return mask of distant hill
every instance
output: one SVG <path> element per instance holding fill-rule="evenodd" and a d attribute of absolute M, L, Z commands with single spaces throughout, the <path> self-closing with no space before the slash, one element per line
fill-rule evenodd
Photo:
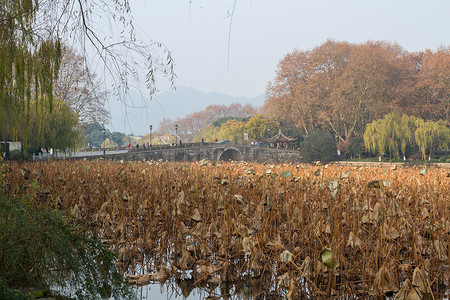
<path fill-rule="evenodd" d="M 220 93 L 205 93 L 193 88 L 179 87 L 174 91 L 164 92 L 156 95 L 152 100 L 147 100 L 138 92 L 134 90 L 130 90 L 127 100 L 127 105 L 111 98 L 109 102 L 109 109 L 111 113 L 111 122 L 106 127 L 112 131 L 122 132 L 127 134 L 142 135 L 149 132 L 149 124 L 153 125 L 153 131 L 156 131 L 158 125 L 163 118 L 169 118 L 173 120 L 184 117 L 189 114 L 202 110 L 209 105 L 229 105 L 233 103 L 250 104 L 255 107 L 261 107 L 264 103 L 264 95 L 253 97 L 235 97 Z"/>

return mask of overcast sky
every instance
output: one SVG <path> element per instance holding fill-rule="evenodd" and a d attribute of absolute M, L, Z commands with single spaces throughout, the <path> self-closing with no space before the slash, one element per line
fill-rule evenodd
<path fill-rule="evenodd" d="M 236 96 L 256 96 L 264 93 L 267 83 L 274 78 L 276 65 L 284 56 L 295 48 L 304 49 L 311 49 L 323 43 L 328 39 L 358 43 L 373 40 L 395 41 L 409 51 L 434 50 L 443 45 L 450 45 L 450 0 L 407 0 L 347 1 L 329 0 L 325 1 L 277 0 L 237 0 L 232 23 L 228 65 L 228 38 L 230 19 L 226 17 L 232 9 L 235 0 L 131 0 L 131 5 L 137 31 L 141 39 L 148 41 L 152 40 L 164 43 L 171 51 L 176 62 L 177 85 L 196 88 L 206 92 L 221 92 Z"/>

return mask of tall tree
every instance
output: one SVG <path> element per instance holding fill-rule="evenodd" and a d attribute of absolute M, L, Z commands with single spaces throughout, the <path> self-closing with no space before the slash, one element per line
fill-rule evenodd
<path fill-rule="evenodd" d="M 58 149 L 64 151 L 69 148 L 73 150 L 79 141 L 80 135 L 77 129 L 78 119 L 75 114 L 65 102 L 55 97 L 52 104 L 53 108 L 50 110 L 48 102 L 40 100 L 32 100 L 30 106 L 36 106 L 36 102 L 39 103 L 37 109 L 31 109 L 27 120 L 23 115 L 19 115 L 17 122 L 14 127 L 15 131 L 15 138 L 31 147 L 42 147 Z M 13 134 L 2 130 L 0 133 L 0 140 L 14 140 Z M 10 114 L 6 116 L 5 122 L 9 124 L 13 123 L 12 119 L 15 118 L 14 114 Z M 29 132 L 26 131 L 29 127 Z"/>
<path fill-rule="evenodd" d="M 277 133 L 279 128 L 280 128 L 280 124 L 276 121 L 266 118 L 263 115 L 259 114 L 250 118 L 246 124 L 245 127 L 247 130 L 249 138 L 253 140 L 262 142 L 269 138 Z"/>
<path fill-rule="evenodd" d="M 420 71 L 418 74 L 418 83 L 417 81 L 418 98 L 420 105 L 420 111 L 424 118 L 436 120 L 441 119 L 446 121 L 447 125 L 450 125 L 450 47 L 442 47 L 435 52 L 428 50 L 421 55 L 420 67 Z"/>
<path fill-rule="evenodd" d="M 445 150 L 450 147 L 450 129 L 446 125 L 446 121 L 440 120 L 435 122 L 430 120 L 428 121 L 419 120 L 417 124 L 417 128 L 415 132 L 415 139 L 418 146 L 422 154 L 423 161 L 425 159 L 426 153 L 428 149 L 429 156 L 428 159 L 431 159 L 431 154 L 435 151 L 439 149 Z"/>
<path fill-rule="evenodd" d="M 319 125 L 317 112 L 320 105 L 314 101 L 314 91 L 310 89 L 309 82 L 313 75 L 314 71 L 311 65 L 310 51 L 300 51 L 296 49 L 291 53 L 286 55 L 279 63 L 276 70 L 276 77 L 274 81 L 269 83 L 266 91 L 267 99 L 263 109 L 265 114 L 271 118 L 280 120 L 286 123 L 289 123 L 301 129 L 307 134 L 315 130 Z"/>
<path fill-rule="evenodd" d="M 219 140 L 227 140 L 235 142 L 242 143 L 244 140 L 244 131 L 245 123 L 246 122 L 233 119 L 226 122 L 221 125 L 218 137 Z"/>
<path fill-rule="evenodd" d="M 102 85 L 93 73 L 89 71 L 85 58 L 77 53 L 69 47 L 63 47 L 62 56 L 58 79 L 55 85 L 55 95 L 69 105 L 77 116 L 81 124 L 99 122 L 105 124 L 109 118 L 109 113 L 105 108 L 105 104 L 107 100 L 107 95 Z"/>
<path fill-rule="evenodd" d="M 39 5 L 37 1 L 25 0 L 4 0 L 0 6 L 0 127 L 5 129 L 16 138 L 16 129 L 20 119 L 19 115 L 29 112 L 32 100 L 36 99 L 36 106 L 44 98 L 52 108 L 53 95 L 53 83 L 58 73 L 61 51 L 61 45 L 59 40 L 47 35 L 42 39 L 38 39 L 35 27 Z M 7 118 L 7 113 L 15 115 L 13 119 Z M 28 122 L 30 118 L 28 113 L 26 118 Z"/>
<path fill-rule="evenodd" d="M 329 126 L 333 134 L 337 135 L 340 140 L 348 139 L 353 135 L 363 135 L 366 123 L 376 118 L 382 117 L 385 113 L 393 109 L 392 102 L 397 96 L 395 92 L 395 88 L 397 80 L 396 75 L 400 72 L 396 70 L 397 66 L 397 60 L 401 59 L 403 51 L 398 45 L 379 42 L 366 42 L 368 43 L 357 45 L 352 45 L 348 62 L 345 67 L 335 80 L 336 85 L 329 85 L 331 88 L 330 102 L 332 103 L 332 110 L 327 114 Z"/>
<path fill-rule="evenodd" d="M 394 107 L 396 99 L 401 96 L 400 88 L 404 79 L 408 77 L 410 70 L 403 66 L 413 63 L 407 60 L 407 54 L 399 45 L 380 42 L 367 42 L 363 44 L 352 44 L 345 42 L 337 42 L 329 40 L 324 44 L 309 51 L 303 51 L 295 50 L 283 58 L 278 65 L 274 81 L 267 86 L 267 99 L 263 111 L 269 116 L 294 125 L 308 134 L 318 129 L 330 132 L 341 141 L 347 140 L 356 135 L 362 135 L 365 129 L 365 124 L 375 118 L 379 118 Z"/>

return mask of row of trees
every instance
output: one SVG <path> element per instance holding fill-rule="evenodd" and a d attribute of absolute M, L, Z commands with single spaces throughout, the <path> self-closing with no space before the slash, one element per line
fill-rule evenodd
<path fill-rule="evenodd" d="M 264 142 L 269 137 L 276 134 L 280 127 L 280 123 L 274 120 L 269 119 L 260 114 L 249 116 L 244 116 L 247 114 L 241 113 L 239 115 L 245 117 L 234 116 L 231 114 L 217 118 L 210 118 L 210 123 L 200 127 L 195 134 L 188 129 L 183 128 L 185 122 L 179 122 L 178 124 L 178 139 L 184 142 L 214 142 L 217 140 L 227 140 L 240 143 L 244 142 L 244 134 L 247 133 L 250 141 Z M 170 126 L 160 128 L 152 135 L 152 144 L 162 144 L 175 142 L 175 122 L 166 119 L 165 124 L 170 124 Z M 145 143 L 150 142 L 150 134 L 143 136 L 141 143 Z M 223 107 L 221 106 L 208 106 L 205 110 L 195 114 L 200 115 L 206 112 L 211 111 L 211 107 Z M 232 105 L 232 107 L 243 107 L 239 105 Z M 189 119 L 193 116 L 191 115 L 186 118 Z M 178 119 L 178 121 L 182 121 L 185 119 Z M 190 135 L 185 133 L 190 131 Z"/>
<path fill-rule="evenodd" d="M 67 141 L 64 145 L 56 144 L 51 140 L 37 138 L 50 135 L 45 131 L 53 131 L 52 135 L 59 135 L 59 129 L 55 127 L 45 128 L 47 115 L 34 116 L 46 110 L 51 114 L 55 108 L 61 112 L 62 103 L 70 108 L 71 114 L 68 121 L 75 117 L 78 121 L 76 125 L 93 122 L 103 122 L 109 117 L 104 107 L 107 95 L 104 91 L 106 86 L 118 97 L 124 98 L 130 82 L 142 91 L 147 90 L 150 96 L 156 91 L 156 81 L 166 78 L 172 85 L 175 77 L 171 53 L 160 43 L 150 41 L 148 44 L 139 41 L 135 34 L 128 0 L 93 0 L 79 1 L 65 0 L 61 1 L 37 0 L 4 0 L 0 6 L 0 116 L 1 140 L 21 141 L 24 145 L 41 146 L 65 149 L 73 144 L 74 140 Z M 94 72 L 95 68 L 101 72 L 102 81 L 97 80 Z M 105 30 L 99 30 L 98 24 L 110 24 Z M 40 124 L 31 123 L 35 118 Z M 88 68 L 90 62 L 96 62 Z M 60 129 L 67 135 L 67 130 Z M 35 128 L 39 129 L 36 135 Z"/>
<path fill-rule="evenodd" d="M 190 141 L 197 135 L 198 135 L 207 127 L 213 124 L 217 120 L 223 118 L 237 119 L 242 118 L 247 118 L 256 115 L 258 111 L 258 109 L 249 104 L 242 105 L 238 103 L 234 103 L 228 106 L 224 105 L 209 105 L 204 110 L 190 114 L 183 118 L 178 118 L 174 121 L 167 118 L 163 119 L 158 126 L 158 130 L 154 133 L 161 136 L 170 134 L 174 134 L 175 125 L 178 125 L 179 130 L 178 133 L 183 140 Z"/>
<path fill-rule="evenodd" d="M 367 149 L 376 153 L 380 156 L 384 153 L 389 153 L 398 159 L 401 154 L 406 161 L 407 149 L 413 149 L 417 148 L 421 153 L 424 160 L 428 152 L 430 160 L 431 154 L 439 150 L 448 150 L 450 147 L 450 130 L 445 122 L 441 120 L 437 121 L 430 120 L 426 121 L 420 118 L 403 114 L 391 113 L 386 115 L 381 119 L 375 120 L 368 124 L 364 136 L 364 142 Z"/>
<path fill-rule="evenodd" d="M 81 144 L 87 147 L 93 147 L 97 148 L 104 147 L 109 148 L 111 147 L 124 146 L 131 142 L 131 138 L 125 134 L 120 132 L 111 132 L 107 128 L 103 137 L 103 131 L 104 127 L 100 123 L 96 122 L 95 123 L 83 124 L 81 127 L 80 132 L 83 138 L 83 140 Z"/>
<path fill-rule="evenodd" d="M 193 139 L 194 142 L 198 142 L 203 139 L 206 142 L 213 142 L 216 140 L 229 140 L 235 142 L 244 142 L 244 133 L 247 132 L 249 141 L 264 142 L 269 137 L 276 134 L 280 126 L 279 122 L 264 117 L 260 114 L 254 116 L 245 118 L 234 118 L 226 117 L 217 119 L 213 124 L 207 126 L 198 134 Z"/>
<path fill-rule="evenodd" d="M 429 51 L 409 53 L 396 44 L 384 42 L 368 42 L 361 44 L 354 44 L 329 40 L 322 45 L 310 50 L 295 50 L 284 57 L 279 63 L 276 70 L 276 77 L 267 87 L 267 99 L 263 109 L 265 115 L 281 121 L 283 125 L 294 126 L 306 135 L 318 130 L 329 132 L 340 141 L 345 141 L 354 136 L 363 136 L 367 124 L 375 119 L 379 119 L 389 112 L 395 110 L 426 119 L 436 121 L 440 119 L 449 125 L 450 91 L 450 48 L 441 48 L 435 52 Z"/>

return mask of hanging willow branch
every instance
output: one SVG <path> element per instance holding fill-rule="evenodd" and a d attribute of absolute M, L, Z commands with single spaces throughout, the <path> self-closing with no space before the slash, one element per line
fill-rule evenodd
<path fill-rule="evenodd" d="M 159 80 L 164 79 L 173 87 L 175 77 L 173 60 L 171 54 L 163 44 L 154 41 L 146 42 L 139 41 L 136 36 L 128 0 L 65 0 L 61 1 L 41 0 L 3 0 L 0 5 L 0 126 L 8 129 L 0 133 L 2 139 L 11 139 L 17 124 L 12 124 L 6 117 L 12 113 L 16 116 L 15 120 L 20 120 L 17 116 L 29 113 L 31 100 L 36 100 L 36 109 L 44 106 L 42 101 L 47 101 L 51 110 L 54 96 L 54 88 L 60 66 L 62 45 L 68 46 L 85 57 L 85 63 L 88 68 L 101 76 L 104 83 L 123 103 L 130 85 L 141 91 L 147 90 L 147 96 L 151 97 L 155 92 Z"/>

